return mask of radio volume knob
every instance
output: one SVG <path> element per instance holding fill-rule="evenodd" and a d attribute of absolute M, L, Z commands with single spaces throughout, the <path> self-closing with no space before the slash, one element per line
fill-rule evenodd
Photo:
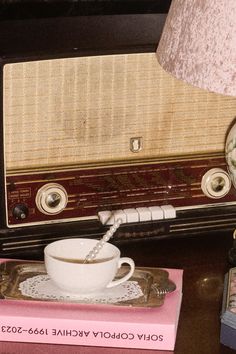
<path fill-rule="evenodd" d="M 17 204 L 13 209 L 12 213 L 15 219 L 20 220 L 24 220 L 28 215 L 28 209 L 26 205 L 24 204 Z"/>

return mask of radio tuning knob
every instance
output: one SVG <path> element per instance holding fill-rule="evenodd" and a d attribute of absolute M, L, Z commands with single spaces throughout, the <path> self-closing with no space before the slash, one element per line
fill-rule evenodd
<path fill-rule="evenodd" d="M 25 220 L 28 215 L 28 209 L 26 205 L 24 204 L 17 204 L 13 209 L 12 213 L 15 219 L 20 220 Z"/>
<path fill-rule="evenodd" d="M 202 190 L 203 192 L 207 197 L 216 199 L 218 198 L 222 198 L 230 191 L 231 185 L 231 181 L 229 176 L 227 172 L 222 169 L 218 168 L 213 168 L 209 170 L 208 170 L 202 178 L 201 185 Z"/>
<path fill-rule="evenodd" d="M 36 204 L 39 211 L 47 215 L 54 215 L 58 214 L 64 210 L 67 204 L 68 198 L 67 193 L 65 189 L 62 185 L 55 183 L 50 183 L 43 185 L 38 191 L 36 197 Z"/>

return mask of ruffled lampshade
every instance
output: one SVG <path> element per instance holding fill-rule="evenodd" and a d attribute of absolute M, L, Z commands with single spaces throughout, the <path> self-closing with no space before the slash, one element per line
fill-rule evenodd
<path fill-rule="evenodd" d="M 236 0 L 172 0 L 172 2 L 157 51 L 157 58 L 162 67 L 177 78 L 204 89 L 225 95 L 236 96 Z"/>

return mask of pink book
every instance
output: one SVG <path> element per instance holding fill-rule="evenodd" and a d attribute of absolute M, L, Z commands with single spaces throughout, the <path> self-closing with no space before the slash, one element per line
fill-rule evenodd
<path fill-rule="evenodd" d="M 0 341 L 29 342 L 34 342 L 77 345 L 134 348 L 166 350 L 173 350 L 175 345 L 176 336 L 182 297 L 182 281 L 183 271 L 179 269 L 167 269 L 170 279 L 175 282 L 177 287 L 175 291 L 166 295 L 165 300 L 163 305 L 155 308 L 119 306 L 102 304 L 82 304 L 74 303 L 2 299 L 0 301 Z"/>

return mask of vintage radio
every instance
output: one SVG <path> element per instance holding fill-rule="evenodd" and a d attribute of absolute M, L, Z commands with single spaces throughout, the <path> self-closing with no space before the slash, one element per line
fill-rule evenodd
<path fill-rule="evenodd" d="M 160 67 L 156 59 L 155 52 L 165 19 L 165 13 L 131 14 L 26 18 L 3 18 L 0 24 L 1 86 L 1 179 L 0 254 L 5 255 L 35 254 L 50 241 L 63 237 L 79 236 L 100 237 L 108 227 L 106 223 L 107 215 L 122 215 L 124 222 L 116 233 L 114 240 L 127 240 L 157 237 L 173 237 L 234 229 L 236 224 L 236 193 L 229 176 L 224 154 L 225 137 L 236 113 L 236 100 L 194 88 L 173 78 Z"/>

